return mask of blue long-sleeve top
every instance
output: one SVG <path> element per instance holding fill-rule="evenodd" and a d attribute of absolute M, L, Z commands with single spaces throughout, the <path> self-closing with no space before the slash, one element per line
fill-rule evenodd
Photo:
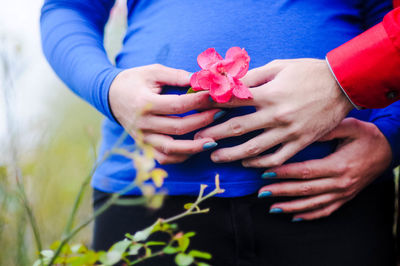
<path fill-rule="evenodd" d="M 106 151 L 111 149 L 123 132 L 123 128 L 113 118 L 108 101 L 109 86 L 118 73 L 124 69 L 156 63 L 193 72 L 199 71 L 196 61 L 197 54 L 212 46 L 222 54 L 233 45 L 245 48 L 251 57 L 250 68 L 259 67 L 274 59 L 297 58 L 324 58 L 326 53 L 380 21 L 392 7 L 390 0 L 340 0 L 336 1 L 322 0 L 295 1 L 291 0 L 201 0 L 128 0 L 127 29 L 122 49 L 116 59 L 116 67 L 109 62 L 103 46 L 103 32 L 114 0 L 46 0 L 41 13 L 41 26 L 43 50 L 52 67 L 62 80 L 77 94 L 105 115 L 102 130 L 102 139 L 100 149 L 100 159 Z M 220 173 L 221 185 L 227 191 L 221 196 L 232 197 L 250 194 L 269 182 L 260 178 L 263 169 L 245 168 L 238 162 L 215 164 L 210 159 L 210 150 L 193 156 L 184 163 L 162 166 L 170 175 L 165 181 L 165 187 L 171 195 L 194 195 L 198 193 L 200 183 L 208 184 L 213 187 L 215 174 Z M 114 154 L 98 167 L 92 179 L 93 188 L 108 192 L 116 192 L 128 185 L 135 178 L 135 170 L 130 159 Z M 398 164 L 400 155 L 400 101 L 384 109 L 353 111 L 349 116 L 374 123 L 383 133 L 391 145 L 393 156 L 393 165 Z M 288 161 L 293 162 L 325 157 L 335 150 L 336 141 L 312 144 Z M 243 136 L 221 140 L 218 147 L 232 146 L 246 141 L 259 132 L 254 132 Z M 253 112 L 254 107 L 232 109 L 218 124 L 232 117 Z M 187 90 L 179 88 L 167 88 L 162 93 L 183 93 Z M 134 140 L 128 136 L 121 146 L 130 149 L 134 144 Z M 193 133 L 178 138 L 193 138 Z M 139 194 L 138 190 L 131 190 L 129 194 Z"/>

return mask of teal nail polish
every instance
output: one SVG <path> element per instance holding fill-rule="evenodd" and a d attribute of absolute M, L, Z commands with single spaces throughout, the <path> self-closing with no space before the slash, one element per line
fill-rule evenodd
<path fill-rule="evenodd" d="M 214 101 L 212 97 L 210 95 L 209 97 L 209 101 L 213 103 Z"/>
<path fill-rule="evenodd" d="M 204 150 L 210 149 L 216 147 L 218 144 L 215 142 L 208 142 L 204 144 L 203 147 Z"/>
<path fill-rule="evenodd" d="M 269 213 L 281 213 L 284 211 L 280 208 L 274 208 L 270 209 Z"/>
<path fill-rule="evenodd" d="M 294 218 L 293 217 L 292 222 L 299 222 L 305 220 L 302 218 Z"/>
<path fill-rule="evenodd" d="M 272 178 L 277 176 L 278 175 L 274 172 L 266 172 L 264 173 L 263 173 L 261 177 L 265 179 L 268 178 Z"/>
<path fill-rule="evenodd" d="M 267 197 L 272 195 L 272 192 L 270 191 L 263 191 L 258 194 L 258 198 L 260 198 Z"/>
<path fill-rule="evenodd" d="M 218 112 L 214 115 L 214 118 L 213 116 L 214 121 L 220 118 L 226 114 L 226 113 L 227 112 L 222 110 Z"/>

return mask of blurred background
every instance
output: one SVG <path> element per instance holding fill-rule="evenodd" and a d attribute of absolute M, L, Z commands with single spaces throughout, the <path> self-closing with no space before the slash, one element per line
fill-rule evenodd
<path fill-rule="evenodd" d="M 43 0 L 18 0 L 8 1 L 2 0 L 0 12 L 0 265 L 31 265 L 37 255 L 33 237 L 17 184 L 17 177 L 23 183 L 29 203 L 36 217 L 44 248 L 48 248 L 54 241 L 60 238 L 75 197 L 85 177 L 89 174 L 95 158 L 101 120 L 101 115 L 70 92 L 49 67 L 41 51 L 39 27 L 40 10 Z M 125 2 L 118 1 L 112 12 L 106 31 L 105 46 L 112 61 L 119 49 L 125 28 Z M 78 222 L 91 214 L 91 192 L 89 188 L 78 216 Z M 91 229 L 89 226 L 71 242 L 80 242 L 90 245 Z"/>

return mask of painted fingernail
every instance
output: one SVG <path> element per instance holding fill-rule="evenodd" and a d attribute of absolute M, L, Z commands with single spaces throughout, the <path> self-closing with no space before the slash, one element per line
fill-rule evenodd
<path fill-rule="evenodd" d="M 226 114 L 226 111 L 222 110 L 218 112 L 214 115 L 214 118 L 213 116 L 214 121 L 220 118 Z"/>
<path fill-rule="evenodd" d="M 274 172 L 266 172 L 264 173 L 263 173 L 261 177 L 265 179 L 268 178 L 272 178 L 277 176 L 278 175 Z"/>
<path fill-rule="evenodd" d="M 216 147 L 218 144 L 215 142 L 208 142 L 204 144 L 203 147 L 204 150 L 210 149 Z"/>
<path fill-rule="evenodd" d="M 269 213 L 281 213 L 284 211 L 280 208 L 274 208 L 270 209 Z"/>
<path fill-rule="evenodd" d="M 212 97 L 210 95 L 209 97 L 209 101 L 213 103 L 214 101 Z"/>
<path fill-rule="evenodd" d="M 299 222 L 304 220 L 304 219 L 299 217 L 298 218 L 294 218 L 293 217 L 292 222 Z"/>
<path fill-rule="evenodd" d="M 267 197 L 272 195 L 272 192 L 270 191 L 263 191 L 258 194 L 258 198 L 262 198 Z"/>

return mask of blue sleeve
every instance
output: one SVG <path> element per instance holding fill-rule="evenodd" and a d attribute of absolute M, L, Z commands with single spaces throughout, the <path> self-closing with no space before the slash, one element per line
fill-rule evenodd
<path fill-rule="evenodd" d="M 108 94 L 109 88 L 113 80 L 121 70 L 112 65 L 108 58 L 103 45 L 104 28 L 115 0 L 98 0 L 94 1 L 82 0 L 46 0 L 42 8 L 41 13 L 40 26 L 41 30 L 42 46 L 45 56 L 56 73 L 66 84 L 74 92 L 92 105 L 99 111 L 107 117 L 114 121 L 108 102 Z"/>
<path fill-rule="evenodd" d="M 386 137 L 391 147 L 392 153 L 392 169 L 400 164 L 400 101 L 398 101 L 383 109 L 374 110 L 370 118 L 370 122 L 374 123 Z"/>
<path fill-rule="evenodd" d="M 393 4 L 392 0 L 363 0 L 361 2 L 362 4 L 362 8 L 360 13 L 362 21 L 363 21 L 363 26 L 364 30 L 366 30 L 377 24 L 383 20 L 384 15 L 385 15 L 390 11 L 393 9 Z"/>

